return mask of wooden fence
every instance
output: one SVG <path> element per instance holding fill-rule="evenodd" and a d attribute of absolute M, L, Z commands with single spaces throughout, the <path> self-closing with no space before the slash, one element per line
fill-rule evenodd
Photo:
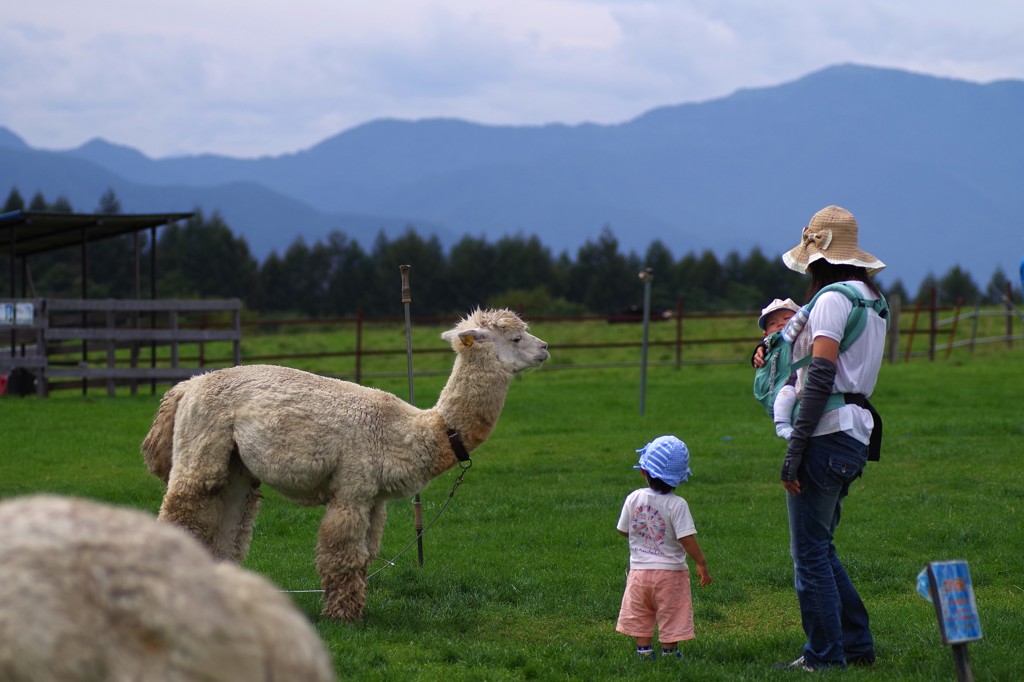
<path fill-rule="evenodd" d="M 20 321 L 16 315 L 0 319 L 0 333 L 7 332 L 9 346 L 0 355 L 0 375 L 10 376 L 8 388 L 13 388 L 14 380 L 30 376 L 36 393 L 43 397 L 53 390 L 78 387 L 86 394 L 90 386 L 105 387 L 108 394 L 113 395 L 118 385 L 127 385 L 135 392 L 140 383 L 149 383 L 154 391 L 156 382 L 176 382 L 215 367 L 241 364 L 241 304 L 239 300 L 142 300 L 21 299 L 0 304 L 24 311 Z M 209 342 L 227 342 L 232 348 L 231 356 L 208 361 L 202 349 Z M 180 349 L 186 345 L 199 348 L 198 365 L 182 365 Z M 210 316 L 227 320 L 211 324 Z M 18 392 L 25 393 L 23 385 Z"/>
<path fill-rule="evenodd" d="M 996 343 L 1005 344 L 1006 349 L 1012 349 L 1015 341 L 1024 340 L 1024 334 L 1015 333 L 1015 318 L 1019 317 L 1024 325 L 1024 312 L 1014 304 L 1012 287 L 1008 284 L 1006 293 L 1001 295 L 1003 309 L 982 310 L 980 302 L 976 303 L 972 311 L 963 312 L 963 300 L 959 298 L 953 308 L 942 308 L 936 305 L 937 293 L 935 288 L 931 288 L 930 305 L 924 308 L 920 300 L 916 303 L 910 327 L 900 333 L 906 337 L 903 359 L 906 363 L 913 357 L 926 356 L 934 362 L 937 352 L 945 351 L 945 357 L 949 358 L 956 347 L 967 347 L 972 354 L 978 345 Z M 985 318 L 996 318 L 1004 321 L 1004 329 L 1002 334 L 979 337 L 979 323 Z M 926 348 L 922 350 L 915 343 L 915 338 L 919 333 L 927 336 Z M 970 323 L 970 330 L 966 338 L 958 338 L 961 323 Z M 922 328 L 918 326 L 922 314 L 927 315 L 928 325 Z M 939 314 L 951 311 L 949 318 L 940 319 Z M 890 361 L 895 361 L 894 353 L 890 353 Z M 898 313 L 898 299 L 894 309 Z"/>
<path fill-rule="evenodd" d="M 265 362 L 297 366 L 361 383 L 364 379 L 405 376 L 405 350 L 393 333 L 385 343 L 372 330 L 382 327 L 398 328 L 403 322 L 399 317 L 365 317 L 361 312 L 352 318 L 267 320 L 244 322 L 243 326 L 254 330 L 251 336 L 283 334 L 302 329 L 343 329 L 351 344 L 336 350 L 259 354 L 250 349 L 245 354 L 246 363 Z M 892 316 L 885 357 L 889 363 L 906 362 L 925 356 L 932 360 L 943 350 L 949 358 L 953 348 L 966 346 L 970 352 L 985 344 L 1001 343 L 1010 349 L 1021 334 L 1014 334 L 1014 318 L 1021 314 L 1009 304 L 1004 310 L 961 311 L 961 307 L 914 307 L 912 316 L 902 309 L 899 298 L 890 301 Z M 672 314 L 650 324 L 659 331 L 647 343 L 652 352 L 661 349 L 660 359 L 648 363 L 653 366 L 681 367 L 687 365 L 722 363 L 747 363 L 758 337 L 733 330 L 750 330 L 758 312 L 684 313 L 680 304 Z M 641 336 L 637 333 L 624 340 L 589 342 L 544 336 L 551 344 L 553 360 L 545 364 L 545 371 L 640 366 Z M 639 322 L 639 316 L 592 316 L 529 316 L 532 326 L 549 332 L 552 323 L 574 325 Z M 978 320 L 994 317 L 1004 322 L 1006 334 L 978 336 Z M 431 355 L 446 356 L 450 351 L 442 346 L 423 348 L 414 343 L 414 355 L 425 360 Z M 451 322 L 451 318 L 417 317 L 412 326 L 437 328 Z M 430 362 L 416 361 L 417 375 L 447 373 L 446 363 L 439 360 L 437 369 L 424 369 Z M 560 362 L 571 351 L 580 356 L 596 357 L 597 361 Z M 722 333 L 708 333 L 708 329 L 733 320 L 740 320 Z M 325 365 L 337 367 L 340 360 L 349 364 L 350 370 L 334 371 L 324 370 Z M 381 360 L 391 356 L 387 371 L 380 370 Z M 973 333 L 968 339 L 961 338 L 968 323 Z"/>
<path fill-rule="evenodd" d="M 264 334 L 284 334 L 301 329 L 342 329 L 354 342 L 350 349 L 342 350 L 263 354 L 245 352 L 246 363 L 266 363 L 305 366 L 313 371 L 361 383 L 366 378 L 406 376 L 406 348 L 390 343 L 385 347 L 366 340 L 374 335 L 371 330 L 383 328 L 398 328 L 405 320 L 398 317 L 367 317 L 359 310 L 353 318 L 278 319 L 262 319 L 243 322 L 243 327 L 253 331 L 248 338 Z M 749 322 L 757 317 L 745 312 L 701 313 L 683 315 L 677 310 L 652 323 L 674 331 L 649 341 L 651 348 L 664 348 L 670 351 L 672 359 L 651 364 L 681 366 L 695 361 L 683 359 L 685 350 L 727 344 L 741 344 L 752 349 L 757 338 L 747 336 L 724 336 L 702 337 L 691 334 L 684 337 L 684 321 L 740 319 Z M 572 325 L 623 323 L 638 328 L 639 315 L 528 316 L 531 324 L 538 326 L 548 323 L 566 323 Z M 585 342 L 559 340 L 550 346 L 563 355 L 566 351 L 592 352 L 602 357 L 624 350 L 639 349 L 640 341 L 621 341 Z M 444 344 L 430 348 L 414 347 L 413 354 L 418 357 L 436 355 L 446 359 L 438 363 L 446 369 L 417 369 L 416 375 L 445 374 L 450 370 L 447 359 L 451 352 Z M 632 359 L 620 362 L 606 361 L 568 364 L 546 363 L 545 368 L 552 370 L 628 366 L 638 364 Z M 420 316 L 413 318 L 413 328 L 440 328 L 453 322 L 452 317 Z M 340 359 L 351 361 L 351 372 L 327 372 L 320 368 L 312 368 L 311 364 L 319 360 L 335 362 Z M 394 371 L 366 370 L 367 363 L 377 364 L 389 357 L 395 357 Z M 404 362 L 396 362 L 400 356 Z"/>
<path fill-rule="evenodd" d="M 371 333 L 376 329 L 398 329 L 404 318 L 363 316 L 332 319 L 241 320 L 240 302 L 236 299 L 216 301 L 23 299 L 13 302 L 36 312 L 18 320 L 14 314 L 0 315 L 0 333 L 9 335 L 9 350 L 0 349 L 0 378 L 16 370 L 35 373 L 35 390 L 40 396 L 61 388 L 105 387 L 108 394 L 127 384 L 134 393 L 140 383 L 175 382 L 213 368 L 241 364 L 243 328 L 254 337 L 288 335 L 292 330 L 323 329 L 347 339 L 344 349 L 327 342 L 334 350 L 326 351 L 304 346 L 302 351 L 258 352 L 255 343 L 245 354 L 246 364 L 265 362 L 293 366 L 362 383 L 366 378 L 404 376 L 406 350 L 394 334 Z M 892 363 L 927 356 L 930 361 L 943 351 L 948 359 L 956 347 L 972 352 L 981 345 L 998 343 L 1010 348 L 1024 337 L 1015 331 L 1015 319 L 1023 316 L 1007 295 L 1003 309 L 938 307 L 933 296 L 930 306 L 903 310 L 898 298 L 890 301 L 892 316 L 885 358 Z M 648 342 L 648 348 L 660 354 L 649 365 L 678 367 L 691 364 L 746 363 L 758 336 L 746 335 L 757 312 L 684 313 L 680 303 L 675 311 L 650 324 L 659 330 Z M 546 365 L 546 370 L 640 366 L 641 335 L 626 333 L 613 340 L 587 341 L 587 333 L 549 341 L 556 360 Z M 529 317 L 536 327 L 555 322 L 570 327 L 585 324 L 638 323 L 638 315 L 615 316 Z M 446 346 L 414 347 L 416 357 L 438 356 L 437 362 L 417 362 L 417 374 L 440 374 L 449 371 Z M 413 327 L 436 327 L 450 324 L 451 318 L 418 317 Z M 573 353 L 598 360 L 557 362 Z M 1004 333 L 993 335 L 991 318 L 997 318 Z M 725 333 L 707 332 L 719 326 Z M 339 361 L 352 369 L 338 369 Z M 979 335 L 979 324 L 988 333 Z"/>

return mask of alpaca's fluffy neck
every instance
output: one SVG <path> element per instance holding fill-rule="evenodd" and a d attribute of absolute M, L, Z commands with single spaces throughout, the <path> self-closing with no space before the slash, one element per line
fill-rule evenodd
<path fill-rule="evenodd" d="M 441 393 L 435 408 L 439 412 L 448 428 L 456 429 L 461 435 L 468 451 L 472 451 L 487 439 L 498 421 L 513 375 L 509 369 L 494 366 L 493 359 L 474 362 L 460 353 L 456 358 L 452 374 Z"/>

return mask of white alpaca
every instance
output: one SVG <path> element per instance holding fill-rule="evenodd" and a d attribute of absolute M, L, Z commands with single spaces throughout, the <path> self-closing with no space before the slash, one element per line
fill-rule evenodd
<path fill-rule="evenodd" d="M 7 682 L 127 682 L 137 680 L 229 682 L 284 680 L 334 681 L 331 659 L 307 619 L 268 580 L 229 563 L 219 563 L 187 533 L 140 511 L 114 507 L 80 499 L 41 495 L 0 502 L 0 680 Z"/>
<path fill-rule="evenodd" d="M 495 426 L 513 376 L 548 359 L 547 343 L 528 333 L 526 324 L 509 310 L 477 310 L 443 335 L 457 353 L 453 371 L 434 408 L 419 409 L 389 393 L 293 369 L 273 366 L 242 366 L 213 371 L 177 385 L 165 394 L 142 448 L 148 469 L 168 483 L 159 518 L 184 526 L 220 557 L 240 561 L 247 555 L 262 482 L 301 505 L 326 505 L 318 537 L 316 564 L 325 593 L 323 612 L 328 617 L 352 621 L 360 618 L 364 607 L 367 569 L 379 551 L 388 500 L 412 495 L 483 443 Z"/>

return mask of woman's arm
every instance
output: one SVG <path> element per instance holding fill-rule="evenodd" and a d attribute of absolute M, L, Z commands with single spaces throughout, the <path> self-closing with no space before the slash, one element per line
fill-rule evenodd
<path fill-rule="evenodd" d="M 812 346 L 812 356 L 826 359 L 836 363 L 838 358 L 840 342 L 831 338 L 823 336 L 818 336 L 814 338 Z"/>
<path fill-rule="evenodd" d="M 800 401 L 800 408 L 787 449 L 781 476 L 783 485 L 789 494 L 796 495 L 800 493 L 800 485 L 797 474 L 810 438 L 825 410 L 826 403 L 833 390 L 840 342 L 824 336 L 818 336 L 813 339 L 812 352 L 812 359 L 807 371 L 807 375 Z"/>

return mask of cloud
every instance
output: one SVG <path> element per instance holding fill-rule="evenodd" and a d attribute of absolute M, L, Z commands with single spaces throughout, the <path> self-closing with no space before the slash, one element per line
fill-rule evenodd
<path fill-rule="evenodd" d="M 282 153 L 307 147 L 344 129 L 375 118 L 455 117 L 492 124 L 622 122 L 657 106 L 724 96 L 737 89 L 778 84 L 835 63 L 855 62 L 983 81 L 1024 75 L 1024 55 L 1018 40 L 1024 28 L 1024 6 L 1014 0 L 967 4 L 954 0 L 861 0 L 778 0 L 770 4 L 741 0 L 379 0 L 374 2 L 189 0 L 158 4 L 112 0 L 90 5 L 74 0 L 49 0 L 45 3 L 14 3 L 0 20 L 0 121 L 37 146 L 63 149 L 98 135 L 157 155 L 210 152 L 247 156 Z"/>

